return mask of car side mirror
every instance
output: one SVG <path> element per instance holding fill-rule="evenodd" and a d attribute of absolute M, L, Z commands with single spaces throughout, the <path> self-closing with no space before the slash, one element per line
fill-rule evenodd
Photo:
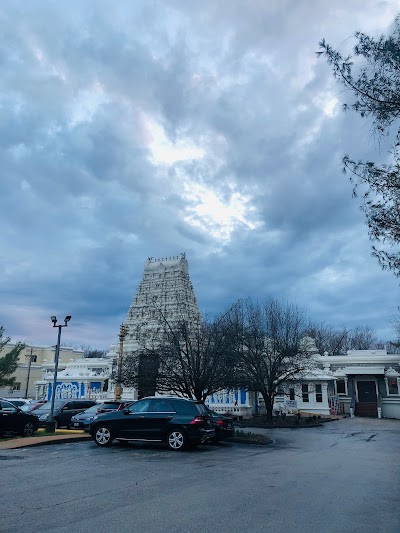
<path fill-rule="evenodd" d="M 127 408 L 126 408 L 122 410 L 124 414 L 125 415 L 129 415 L 130 413 L 129 409 Z"/>

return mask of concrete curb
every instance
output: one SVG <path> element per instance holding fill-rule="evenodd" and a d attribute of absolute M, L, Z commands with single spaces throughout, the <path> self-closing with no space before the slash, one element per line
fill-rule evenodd
<path fill-rule="evenodd" d="M 86 434 L 70 436 L 66 435 L 62 435 L 50 437 L 30 437 L 18 439 L 11 439 L 0 443 L 0 451 L 5 450 L 16 449 L 39 446 L 55 444 L 60 444 L 70 442 L 77 442 L 83 440 L 91 439 L 90 435 L 85 433 Z"/>

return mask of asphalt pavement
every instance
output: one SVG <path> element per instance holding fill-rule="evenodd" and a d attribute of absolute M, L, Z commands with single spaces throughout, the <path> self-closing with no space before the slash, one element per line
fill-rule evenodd
<path fill-rule="evenodd" d="M 0 533 L 30 533 L 34 531 L 63 533 L 104 532 L 165 533 L 234 533 L 238 532 L 275 533 L 399 533 L 400 469 L 400 420 L 344 419 L 315 428 L 262 430 L 275 441 L 271 446 L 242 445 L 224 442 L 221 446 L 200 446 L 196 451 L 174 452 L 161 445 L 146 446 L 137 444 L 125 446 L 116 444 L 108 448 L 99 448 L 90 440 L 58 445 L 0 451 Z"/>

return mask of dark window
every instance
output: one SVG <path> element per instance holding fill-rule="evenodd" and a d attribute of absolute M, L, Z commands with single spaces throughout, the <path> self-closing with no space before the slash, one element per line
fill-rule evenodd
<path fill-rule="evenodd" d="M 316 402 L 318 403 L 322 403 L 323 399 L 322 398 L 322 385 L 320 384 L 316 384 L 315 388 L 316 390 Z"/>
<path fill-rule="evenodd" d="M 149 412 L 175 412 L 172 405 L 170 401 L 163 399 L 157 399 L 151 401 L 149 409 Z"/>
<path fill-rule="evenodd" d="M 136 402 L 130 406 L 128 408 L 131 413 L 143 412 L 147 412 L 150 404 L 150 400 L 146 399 L 144 399 Z"/>
<path fill-rule="evenodd" d="M 336 385 L 337 394 L 346 394 L 346 387 L 345 380 L 337 380 Z"/>
<path fill-rule="evenodd" d="M 309 402 L 308 384 L 302 384 L 302 398 L 303 402 Z"/>
<path fill-rule="evenodd" d="M 3 411 L 13 413 L 11 412 L 16 412 L 17 410 L 15 406 L 9 402 L 5 401 L 0 401 L 0 409 Z"/>
<path fill-rule="evenodd" d="M 295 401 L 295 390 L 294 388 L 290 388 L 289 391 L 289 399 L 293 401 L 294 399 Z"/>
<path fill-rule="evenodd" d="M 187 400 L 175 400 L 172 402 L 173 404 L 176 412 L 180 414 L 191 415 L 195 416 L 199 411 L 198 406 L 192 402 Z"/>
<path fill-rule="evenodd" d="M 389 394 L 397 395 L 399 392 L 397 378 L 389 378 L 388 380 L 388 384 Z"/>

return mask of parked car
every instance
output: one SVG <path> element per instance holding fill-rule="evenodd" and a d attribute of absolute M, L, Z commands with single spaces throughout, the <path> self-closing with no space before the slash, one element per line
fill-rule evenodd
<path fill-rule="evenodd" d="M 39 420 L 35 415 L 23 411 L 18 407 L 14 405 L 6 399 L 0 399 L 0 435 L 3 435 L 7 433 L 15 433 L 24 436 L 30 436 L 39 428 Z"/>
<path fill-rule="evenodd" d="M 72 416 L 70 423 L 70 429 L 82 429 L 88 433 L 90 424 L 98 413 L 98 405 L 94 405 L 84 411 Z"/>
<path fill-rule="evenodd" d="M 230 415 L 226 415 L 218 413 L 208 408 L 207 408 L 212 417 L 213 423 L 213 427 L 215 431 L 215 436 L 213 440 L 214 442 L 218 442 L 229 438 L 234 436 L 234 430 L 233 419 Z"/>
<path fill-rule="evenodd" d="M 96 415 L 90 425 L 90 433 L 97 446 L 109 446 L 115 438 L 120 441 L 134 441 L 165 442 L 171 450 L 182 450 L 190 447 L 194 447 L 201 443 L 213 438 L 215 434 L 212 424 L 212 418 L 204 404 L 186 399 L 174 397 L 146 397 L 119 411 Z"/>
<path fill-rule="evenodd" d="M 30 399 L 20 398 L 3 398 L 8 401 L 14 405 L 20 408 L 24 407 L 25 406 L 31 406 L 29 405 L 33 404 L 34 400 Z"/>
<path fill-rule="evenodd" d="M 63 400 L 55 400 L 54 405 L 53 417 L 56 428 L 65 427 L 69 428 L 72 416 L 84 411 L 97 403 L 91 400 L 74 399 L 76 400 L 67 399 Z M 51 406 L 51 402 L 47 402 L 34 411 L 39 420 L 40 427 L 45 427 L 48 418 L 50 414 Z"/>
<path fill-rule="evenodd" d="M 25 404 L 20 407 L 23 411 L 30 412 L 34 411 L 46 403 L 46 400 L 33 400 L 29 403 Z"/>
<path fill-rule="evenodd" d="M 107 400 L 103 402 L 99 405 L 98 403 L 97 409 L 98 413 L 104 413 L 110 411 L 115 411 L 121 409 L 125 406 L 126 402 L 125 401 L 115 400 Z"/>

